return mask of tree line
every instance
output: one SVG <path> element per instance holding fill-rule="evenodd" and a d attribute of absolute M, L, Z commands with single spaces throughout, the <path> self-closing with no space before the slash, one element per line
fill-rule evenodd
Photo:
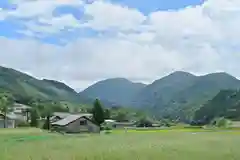
<path fill-rule="evenodd" d="M 75 110 L 57 101 L 45 100 L 37 98 L 28 97 L 14 96 L 10 93 L 6 92 L 2 92 L 1 94 L 0 92 L 0 111 L 3 115 L 4 121 L 4 126 L 6 129 L 7 125 L 7 117 L 8 113 L 12 112 L 14 103 L 18 103 L 27 105 L 31 107 L 30 109 L 26 109 L 25 112 L 28 113 L 27 116 L 27 122 L 23 124 L 21 122 L 21 125 L 31 126 L 32 127 L 39 127 L 39 122 L 43 122 L 41 120 L 45 120 L 44 124 L 42 125 L 44 129 L 50 129 L 50 118 L 53 114 L 55 112 L 72 112 L 76 111 L 76 113 L 78 109 L 75 108 Z M 85 109 L 85 112 L 92 113 L 93 115 L 93 121 L 99 125 L 101 125 L 104 121 L 106 119 L 114 118 L 119 121 L 127 121 L 129 112 L 126 111 L 119 108 L 114 108 L 112 109 L 103 107 L 100 101 L 101 100 L 96 99 L 93 104 L 93 107 L 89 107 Z"/>

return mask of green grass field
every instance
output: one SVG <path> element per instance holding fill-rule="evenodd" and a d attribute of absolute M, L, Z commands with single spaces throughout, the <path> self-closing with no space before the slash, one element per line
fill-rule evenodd
<path fill-rule="evenodd" d="M 0 160 L 240 160 L 240 154 L 239 150 L 240 146 L 240 131 L 230 131 L 206 132 L 203 130 L 182 129 L 157 131 L 128 131 L 126 134 L 125 131 L 116 131 L 110 134 L 90 135 L 62 135 L 44 132 L 36 129 L 2 129 L 0 132 Z"/>

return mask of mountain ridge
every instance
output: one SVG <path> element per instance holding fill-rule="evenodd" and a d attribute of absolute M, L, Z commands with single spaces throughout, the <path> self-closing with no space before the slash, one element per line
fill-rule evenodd
<path fill-rule="evenodd" d="M 69 101 L 80 102 L 80 99 L 77 93 L 72 88 L 68 86 L 63 83 L 50 80 L 43 79 L 43 80 L 33 77 L 25 73 L 15 70 L 11 68 L 4 67 L 0 67 L 0 89 L 4 91 L 8 91 L 15 95 L 29 97 L 38 97 L 38 98 L 55 100 L 64 101 Z"/>
<path fill-rule="evenodd" d="M 210 73 L 208 74 L 197 76 L 193 74 L 187 72 L 181 71 L 176 71 L 155 81 L 151 84 L 145 85 L 131 96 L 129 96 L 133 98 L 128 99 L 122 104 L 121 101 L 114 102 L 120 105 L 125 105 L 140 109 L 144 109 L 150 111 L 154 114 L 156 114 L 159 116 L 163 116 L 167 115 L 173 117 L 179 117 L 185 120 L 187 114 L 192 116 L 195 111 L 200 108 L 205 101 L 209 100 L 215 96 L 219 92 L 224 89 L 240 89 L 240 80 L 233 76 L 227 73 L 223 72 Z M 97 88 L 99 83 L 97 83 L 91 86 L 90 85 L 92 95 L 95 94 L 95 98 L 99 97 L 103 94 L 105 88 L 104 87 Z M 110 98 L 114 96 L 121 96 L 126 93 L 124 92 L 121 94 L 115 94 L 113 91 L 110 97 L 105 96 L 104 99 L 107 100 L 116 100 Z M 104 80 L 100 83 L 105 83 L 105 87 L 106 86 L 112 90 L 118 91 L 117 89 L 110 87 L 112 86 L 107 84 L 109 80 Z M 84 90 L 86 97 L 88 92 L 86 92 L 89 88 Z M 97 92 L 94 92 L 96 88 Z M 111 81 L 115 79 L 110 79 Z"/>
<path fill-rule="evenodd" d="M 136 83 L 124 78 L 113 78 L 100 81 L 90 86 L 83 91 L 79 93 L 64 83 L 54 80 L 42 79 L 38 79 L 25 73 L 10 68 L 0 67 L 0 91 L 8 91 L 18 96 L 35 97 L 60 101 L 67 101 L 75 103 L 90 104 L 97 98 L 99 98 L 105 106 L 109 107 L 114 106 L 122 106 L 135 108 L 147 111 L 161 117 L 166 116 L 183 119 L 191 118 L 196 110 L 199 110 L 204 103 L 210 100 L 222 90 L 231 89 L 235 90 L 240 88 L 240 80 L 230 74 L 223 72 L 219 72 L 198 76 L 194 75 L 194 74 L 182 71 L 177 71 L 169 74 L 157 80 L 150 84 Z"/>

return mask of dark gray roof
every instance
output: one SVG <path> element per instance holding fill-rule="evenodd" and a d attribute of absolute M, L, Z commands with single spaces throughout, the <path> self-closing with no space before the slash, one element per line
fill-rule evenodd
<path fill-rule="evenodd" d="M 83 116 L 77 115 L 71 115 L 67 116 L 67 117 L 56 122 L 53 122 L 52 125 L 55 125 L 64 126 L 82 117 Z"/>
<path fill-rule="evenodd" d="M 54 111 L 53 116 L 57 116 L 61 118 L 65 118 L 70 115 L 81 115 L 82 116 L 83 115 L 87 117 L 91 117 L 93 115 L 89 113 L 80 113 L 74 114 L 66 112 L 55 112 Z"/>
<path fill-rule="evenodd" d="M 64 118 L 72 114 L 65 112 L 55 112 L 54 111 L 53 116 L 57 116 L 61 118 Z"/>
<path fill-rule="evenodd" d="M 55 125 L 64 126 L 82 117 L 90 118 L 88 117 L 92 115 L 93 114 L 69 114 L 69 115 L 62 119 L 58 121 L 52 123 L 52 125 Z"/>

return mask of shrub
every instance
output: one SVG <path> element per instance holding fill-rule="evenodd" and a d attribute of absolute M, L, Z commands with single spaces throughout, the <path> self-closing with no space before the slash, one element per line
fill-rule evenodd
<path fill-rule="evenodd" d="M 107 131 L 109 131 L 113 129 L 108 126 L 107 126 L 103 129 Z"/>
<path fill-rule="evenodd" d="M 18 127 L 30 127 L 30 124 L 28 122 L 24 121 L 18 121 L 16 125 Z"/>
<path fill-rule="evenodd" d="M 106 126 L 105 128 L 104 126 L 104 130 L 105 134 L 110 134 L 112 129 L 110 127 Z"/>
<path fill-rule="evenodd" d="M 220 128 L 226 128 L 230 126 L 231 122 L 230 120 L 223 118 L 225 117 L 219 117 L 221 118 L 217 118 L 212 121 L 212 125 L 213 125 Z"/>
<path fill-rule="evenodd" d="M 136 124 L 137 127 L 153 127 L 151 120 L 150 120 L 146 118 L 143 118 L 139 120 Z"/>
<path fill-rule="evenodd" d="M 51 127 L 50 122 L 50 116 L 48 116 L 43 125 L 42 128 L 46 130 L 50 130 Z"/>

